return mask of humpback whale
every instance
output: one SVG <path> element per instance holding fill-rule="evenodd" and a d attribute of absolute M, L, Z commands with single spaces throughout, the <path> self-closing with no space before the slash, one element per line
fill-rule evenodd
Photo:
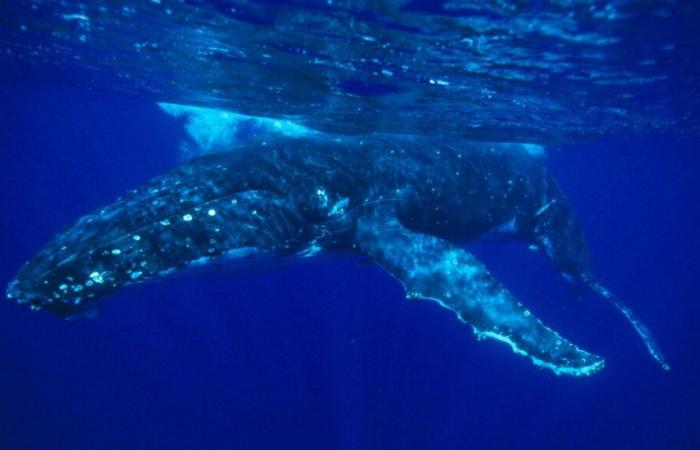
<path fill-rule="evenodd" d="M 576 286 L 597 292 L 625 315 L 663 369 L 669 368 L 646 325 L 591 275 L 587 245 L 567 199 L 547 169 L 532 156 L 505 146 L 471 143 L 452 145 L 426 137 L 375 135 L 357 137 L 301 136 L 255 140 L 234 151 L 210 154 L 188 161 L 86 216 L 58 235 L 21 269 L 6 290 L 7 298 L 66 317 L 92 310 L 108 294 L 124 286 L 160 279 L 182 269 L 224 259 L 273 258 L 306 258 L 323 253 L 354 251 L 368 257 L 403 284 L 407 298 L 431 300 L 453 311 L 458 319 L 469 325 L 478 338 L 491 338 L 509 345 L 515 353 L 529 357 L 532 362 L 560 374 L 580 376 L 596 373 L 604 366 L 604 358 L 585 351 L 543 323 L 519 301 L 463 245 L 497 228 L 541 250 L 565 278 Z"/>

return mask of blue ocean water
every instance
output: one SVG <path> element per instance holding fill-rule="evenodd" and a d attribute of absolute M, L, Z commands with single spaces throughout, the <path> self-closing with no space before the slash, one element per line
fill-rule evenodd
<path fill-rule="evenodd" d="M 593 23 L 582 20 L 580 7 L 567 23 L 566 2 L 538 5 L 543 14 L 504 2 L 482 5 L 406 3 L 399 15 L 390 6 L 335 10 L 312 2 L 186 3 L 191 10 L 164 1 L 148 3 L 197 27 L 171 29 L 166 17 L 139 10 L 140 5 L 86 4 L 35 2 L 7 4 L 0 81 L 1 282 L 8 282 L 50 237 L 82 215 L 182 162 L 186 120 L 165 114 L 155 103 L 168 101 L 291 120 L 326 132 L 359 134 L 374 131 L 433 133 L 443 139 L 497 139 L 533 143 L 547 148 L 545 162 L 571 200 L 591 248 L 593 269 L 651 328 L 673 369 L 661 372 L 623 318 L 593 294 L 578 300 L 546 260 L 517 243 L 475 243 L 469 248 L 530 308 L 567 337 L 606 358 L 606 369 L 588 378 L 558 377 L 492 341 L 479 342 L 451 313 L 430 302 L 407 302 L 399 284 L 376 266 L 353 257 L 328 257 L 278 269 L 236 275 L 219 269 L 121 291 L 109 298 L 97 319 L 68 321 L 0 301 L 0 449 L 458 449 L 700 449 L 700 338 L 697 333 L 700 206 L 697 66 L 688 61 L 698 44 L 687 31 L 695 16 L 666 3 L 595 3 Z M 249 71 L 237 71 L 262 43 L 292 57 Z M 333 39 L 314 48 L 302 33 L 311 23 Z M 383 38 L 402 51 L 385 62 L 381 48 L 361 48 Z M 642 39 L 630 24 L 643 28 L 649 16 L 669 21 Z M 608 41 L 627 16 L 621 47 Z M 358 39 L 339 39 L 346 26 L 357 31 Z M 638 82 L 618 85 L 612 81 L 634 73 Z M 198 39 L 205 39 L 206 57 L 192 49 Z M 294 65 L 314 58 L 326 62 L 319 67 Z M 416 51 L 421 36 L 435 47 Z M 160 54 L 161 40 L 173 39 L 172 46 Z M 345 63 L 354 65 L 354 76 L 344 76 Z M 527 34 L 528 25 L 539 24 L 540 34 Z M 674 46 L 660 55 L 655 47 Z"/>

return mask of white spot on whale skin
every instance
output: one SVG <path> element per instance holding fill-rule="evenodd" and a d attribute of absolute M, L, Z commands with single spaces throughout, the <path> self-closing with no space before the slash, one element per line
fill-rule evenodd
<path fill-rule="evenodd" d="M 121 254 L 121 250 L 119 249 L 114 249 L 110 252 L 114 255 L 119 255 Z"/>
<path fill-rule="evenodd" d="M 104 279 L 103 275 L 99 272 L 95 271 L 89 275 L 90 280 L 94 282 L 100 284 L 104 283 Z"/>
<path fill-rule="evenodd" d="M 346 206 L 347 207 L 349 203 L 349 202 L 348 198 L 343 198 L 334 204 L 329 213 L 330 216 L 340 215 L 344 214 Z"/>
<path fill-rule="evenodd" d="M 193 218 L 191 214 L 186 214 L 182 217 L 184 221 L 188 222 L 192 221 Z"/>
<path fill-rule="evenodd" d="M 320 203 L 323 208 L 327 207 L 328 205 L 328 196 L 325 189 L 320 187 L 316 189 L 316 193 L 319 198 Z"/>
<path fill-rule="evenodd" d="M 133 238 L 132 236 L 133 240 L 138 241 L 140 241 L 141 237 L 141 236 L 137 234 L 138 235 L 134 235 Z"/>
<path fill-rule="evenodd" d="M 214 209 L 209 209 L 208 211 L 208 215 L 212 217 L 216 215 L 216 210 Z"/>

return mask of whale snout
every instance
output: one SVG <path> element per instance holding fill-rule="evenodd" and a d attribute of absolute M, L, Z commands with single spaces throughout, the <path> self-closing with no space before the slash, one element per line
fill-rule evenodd
<path fill-rule="evenodd" d="M 105 289 L 106 272 L 93 270 L 86 263 L 88 258 L 71 258 L 67 260 L 60 260 L 50 246 L 49 246 L 21 267 L 16 276 L 6 287 L 5 294 L 7 299 L 22 305 L 27 305 L 33 310 L 47 310 L 62 317 L 70 316 L 85 308 L 86 304 Z"/>
<path fill-rule="evenodd" d="M 24 264 L 14 279 L 7 284 L 5 292 L 6 298 L 19 304 L 25 304 L 29 306 L 34 310 L 40 310 L 51 306 L 55 300 L 60 300 L 51 292 L 55 289 L 51 284 L 49 276 L 36 277 L 38 268 L 33 260 Z"/>
<path fill-rule="evenodd" d="M 27 280 L 23 281 L 14 278 L 6 287 L 6 298 L 21 305 L 28 305 L 33 311 L 46 310 L 62 318 L 85 317 L 93 317 L 95 309 L 92 305 L 86 305 L 75 301 L 75 299 L 57 299 L 50 291 L 48 282 L 39 284 Z"/>
<path fill-rule="evenodd" d="M 22 280 L 18 277 L 9 282 L 6 288 L 6 298 L 19 304 L 27 304 L 34 310 L 39 310 L 51 306 L 53 302 L 48 291 L 47 286 L 42 287 L 41 283 L 37 283 L 31 280 Z"/>

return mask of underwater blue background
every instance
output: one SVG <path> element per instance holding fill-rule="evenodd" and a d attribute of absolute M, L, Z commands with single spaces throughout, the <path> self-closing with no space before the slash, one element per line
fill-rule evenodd
<path fill-rule="evenodd" d="M 430 302 L 406 302 L 399 284 L 377 267 L 356 257 L 332 257 L 266 272 L 235 275 L 219 270 L 126 290 L 108 299 L 98 319 L 67 322 L 0 301 L 0 449 L 385 449 L 700 449 L 699 312 L 700 190 L 698 141 L 671 135 L 643 136 L 627 135 L 551 148 L 546 162 L 572 201 L 590 244 L 594 270 L 652 329 L 673 369 L 666 374 L 656 366 L 627 322 L 607 304 L 591 294 L 579 301 L 545 260 L 518 244 L 476 243 L 471 247 L 505 285 L 546 322 L 583 347 L 606 357 L 606 369 L 588 378 L 557 377 L 492 341 L 479 342 L 451 313 Z M 0 249 L 0 279 L 3 283 L 55 233 L 78 217 L 177 164 L 183 125 L 160 111 L 153 100 L 5 80 L 0 88 Z"/>

